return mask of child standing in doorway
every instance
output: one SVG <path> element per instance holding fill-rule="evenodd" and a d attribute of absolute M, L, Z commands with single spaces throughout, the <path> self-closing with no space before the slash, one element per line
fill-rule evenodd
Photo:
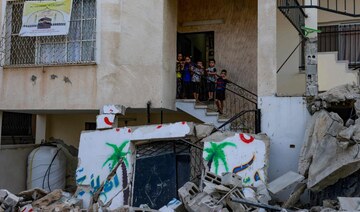
<path fill-rule="evenodd" d="M 182 84 L 184 96 L 186 99 L 190 99 L 192 98 L 191 85 L 192 77 L 191 75 L 193 71 L 194 67 L 194 65 L 192 64 L 190 56 L 186 56 L 185 58 L 185 62 L 184 67 L 182 71 Z"/>
<path fill-rule="evenodd" d="M 192 78 L 192 88 L 194 97 L 197 103 L 198 101 L 199 103 L 199 97 L 200 87 L 201 79 L 204 74 L 204 70 L 203 63 L 200 61 L 198 61 L 195 68 L 194 67 Z"/>
<path fill-rule="evenodd" d="M 215 61 L 214 59 L 210 59 L 209 62 L 209 68 L 207 68 L 207 85 L 208 95 L 209 101 L 214 101 L 214 97 L 215 87 L 217 71 L 215 67 Z"/>
<path fill-rule="evenodd" d="M 221 76 L 217 78 L 216 83 L 216 104 L 219 114 L 223 114 L 223 110 L 225 97 L 226 84 L 229 82 L 226 78 L 227 72 L 226 70 L 222 70 L 220 75 Z"/>

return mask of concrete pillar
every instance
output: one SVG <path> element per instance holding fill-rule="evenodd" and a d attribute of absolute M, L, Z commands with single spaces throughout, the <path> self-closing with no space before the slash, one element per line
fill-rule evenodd
<path fill-rule="evenodd" d="M 1 142 L 2 128 L 3 112 L 3 111 L 0 111 L 0 148 L 1 146 Z"/>
<path fill-rule="evenodd" d="M 308 35 L 308 39 L 309 38 L 306 42 L 305 47 L 305 58 L 306 78 L 306 96 L 316 96 L 318 93 L 318 57 L 317 32 L 313 32 Z M 305 25 L 307 28 L 316 29 L 318 28 L 318 10 L 314 8 L 310 8 L 305 10 L 305 11 L 308 16 L 305 20 Z M 305 4 L 309 4 L 311 3 L 317 5 L 317 0 L 306 0 Z"/>
<path fill-rule="evenodd" d="M 276 75 L 277 67 L 277 26 L 277 0 L 258 0 L 258 65 L 258 94 L 259 98 L 266 96 L 274 96 L 277 91 L 277 73 Z"/>
<path fill-rule="evenodd" d="M 36 125 L 35 142 L 36 144 L 40 144 L 42 141 L 46 139 L 46 128 L 47 116 L 45 115 L 36 115 Z"/>

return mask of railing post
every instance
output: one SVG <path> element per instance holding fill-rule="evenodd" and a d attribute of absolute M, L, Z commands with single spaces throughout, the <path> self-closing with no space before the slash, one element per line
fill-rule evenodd
<path fill-rule="evenodd" d="M 257 109 L 255 112 L 255 120 L 256 118 L 255 123 L 255 134 L 257 134 L 261 132 L 261 109 Z"/>

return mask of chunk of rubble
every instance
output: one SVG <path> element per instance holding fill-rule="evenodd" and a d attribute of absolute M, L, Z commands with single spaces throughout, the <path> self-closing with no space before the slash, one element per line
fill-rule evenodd
<path fill-rule="evenodd" d="M 290 171 L 285 174 L 279 177 L 273 181 L 268 184 L 268 190 L 274 195 L 296 183 L 297 183 L 303 180 L 304 178 L 305 177 L 297 173 Z"/>
<path fill-rule="evenodd" d="M 314 191 L 318 191 L 326 187 L 335 183 L 340 179 L 348 176 L 360 169 L 360 156 L 358 153 L 358 146 L 344 143 L 338 139 L 340 132 L 344 132 L 340 135 L 343 139 L 353 137 L 348 135 L 349 132 L 344 131 L 345 127 L 343 121 L 338 114 L 332 112 L 330 113 L 324 110 L 321 110 L 313 115 L 305 133 L 305 140 L 300 154 L 299 163 L 299 173 L 305 176 L 308 175 L 307 187 Z M 351 130 L 350 134 L 355 131 Z"/>
<path fill-rule="evenodd" d="M 349 211 L 360 211 L 360 197 L 338 197 L 339 202 L 340 206 L 340 210 Z"/>

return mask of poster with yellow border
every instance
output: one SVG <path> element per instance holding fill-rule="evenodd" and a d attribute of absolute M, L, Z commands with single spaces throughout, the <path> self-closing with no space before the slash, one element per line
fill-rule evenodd
<path fill-rule="evenodd" d="M 64 35 L 68 34 L 70 22 L 72 6 L 72 0 L 59 0 L 55 1 L 25 1 L 24 6 L 22 20 L 22 26 L 19 35 L 22 36 L 45 36 Z"/>

